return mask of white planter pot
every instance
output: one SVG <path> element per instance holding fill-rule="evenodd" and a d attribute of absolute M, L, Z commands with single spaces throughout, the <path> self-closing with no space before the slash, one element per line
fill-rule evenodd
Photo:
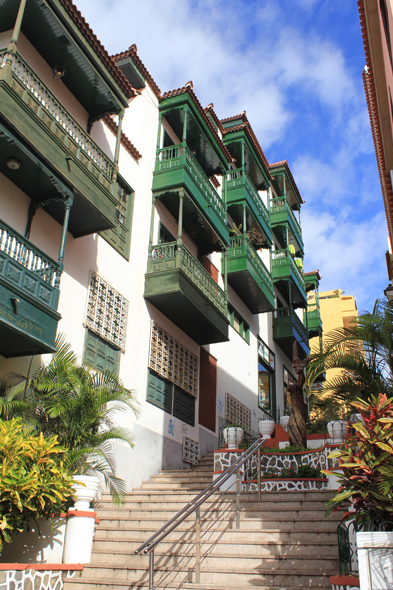
<path fill-rule="evenodd" d="M 228 449 L 238 449 L 240 444 L 242 443 L 244 432 L 241 427 L 231 427 L 223 429 L 223 433 L 224 439 L 227 444 Z"/>
<path fill-rule="evenodd" d="M 331 443 L 335 444 L 336 443 L 342 443 L 344 442 L 349 430 L 349 425 L 347 421 L 341 420 L 336 420 L 328 423 L 327 426 L 328 432 L 331 439 Z"/>
<path fill-rule="evenodd" d="M 73 478 L 75 482 L 73 488 L 77 497 L 74 507 L 75 510 L 87 511 L 92 510 L 90 507 L 90 502 L 95 500 L 98 491 L 99 483 L 99 479 L 97 476 L 87 475 L 74 475 Z"/>
<path fill-rule="evenodd" d="M 64 539 L 66 531 L 66 518 L 53 518 L 52 521 L 41 518 L 36 522 L 30 521 L 30 530 L 16 534 L 11 543 L 4 543 L 0 558 L 0 564 L 5 563 L 43 563 L 62 564 Z"/>
<path fill-rule="evenodd" d="M 260 420 L 258 425 L 258 429 L 259 435 L 266 439 L 271 438 L 271 436 L 275 428 L 275 422 L 272 420 Z"/>
<path fill-rule="evenodd" d="M 77 511 L 72 515 L 68 516 L 63 556 L 63 563 L 68 564 L 83 564 L 90 563 L 95 525 L 95 512 L 88 513 L 88 512 Z M 79 517 L 78 512 L 83 515 Z"/>
<path fill-rule="evenodd" d="M 356 541 L 358 549 L 360 588 L 362 590 L 385 590 L 393 587 L 393 532 L 358 532 L 356 535 Z"/>
<path fill-rule="evenodd" d="M 286 432 L 288 428 L 289 419 L 290 421 L 290 416 L 282 416 L 280 419 L 280 423 L 283 427 Z"/>

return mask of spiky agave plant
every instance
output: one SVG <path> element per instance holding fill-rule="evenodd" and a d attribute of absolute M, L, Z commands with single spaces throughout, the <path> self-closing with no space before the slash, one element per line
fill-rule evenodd
<path fill-rule="evenodd" d="M 138 415 L 138 404 L 132 391 L 124 387 L 119 378 L 111 372 L 100 372 L 86 365 L 80 364 L 69 343 L 65 341 L 64 336 L 59 336 L 56 342 L 56 350 L 49 364 L 41 367 L 30 377 L 22 378 L 18 386 L 14 386 L 8 397 L 13 399 L 24 391 L 28 390 L 29 409 L 26 413 L 26 417 L 33 421 L 35 431 L 42 432 L 45 437 L 57 435 L 59 443 L 67 449 L 65 464 L 79 473 L 98 472 L 102 474 L 115 501 L 120 501 L 126 490 L 126 483 L 117 477 L 111 443 L 120 439 L 133 448 L 133 436 L 130 430 L 117 426 L 115 422 L 116 414 L 129 410 Z"/>

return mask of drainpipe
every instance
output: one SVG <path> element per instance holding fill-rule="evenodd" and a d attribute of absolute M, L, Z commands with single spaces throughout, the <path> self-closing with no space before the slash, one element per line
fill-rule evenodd
<path fill-rule="evenodd" d="M 12 35 L 11 41 L 7 48 L 8 53 L 4 67 L 0 71 L 0 78 L 10 82 L 12 67 L 13 56 L 15 55 L 21 27 L 23 17 L 26 5 L 26 0 L 21 0 L 18 11 L 17 16 Z"/>

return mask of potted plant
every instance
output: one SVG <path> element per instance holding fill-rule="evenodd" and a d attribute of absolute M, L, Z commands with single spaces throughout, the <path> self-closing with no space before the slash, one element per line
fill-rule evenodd
<path fill-rule="evenodd" d="M 336 444 L 336 443 L 340 444 L 344 442 L 349 430 L 349 425 L 348 421 L 340 419 L 334 419 L 327 423 L 327 427 L 330 438 L 332 444 Z"/>
<path fill-rule="evenodd" d="M 44 438 L 42 434 L 36 435 L 25 428 L 21 418 L 15 418 L 6 421 L 0 420 L 0 470 L 2 474 L 0 481 L 0 546 L 1 562 L 14 562 L 25 563 L 28 556 L 33 561 L 49 561 L 49 563 L 62 563 L 62 540 L 64 536 L 64 526 L 54 524 L 74 501 L 73 482 L 70 471 L 64 464 L 66 449 L 58 444 L 56 436 Z M 31 540 L 38 540 L 37 529 L 42 538 L 39 545 L 35 545 Z"/>
<path fill-rule="evenodd" d="M 242 442 L 244 434 L 243 428 L 238 424 L 229 424 L 224 427 L 223 432 L 224 440 L 227 445 L 228 449 L 239 449 L 239 446 Z"/>
<path fill-rule="evenodd" d="M 352 510 L 345 519 L 353 519 L 358 530 L 357 537 L 361 585 L 367 587 L 369 576 L 383 574 L 383 566 L 380 562 L 373 565 L 373 559 L 381 559 L 382 547 L 391 553 L 393 549 L 393 398 L 388 399 L 385 393 L 370 397 L 369 401 L 358 400 L 351 403 L 359 410 L 362 420 L 352 425 L 357 434 L 339 449 L 329 454 L 329 459 L 339 460 L 342 472 L 337 473 L 326 471 L 328 475 L 333 473 L 338 477 L 340 485 L 337 496 L 329 501 L 327 515 L 337 508 L 344 507 L 351 500 Z M 373 548 L 380 548 L 377 552 L 370 551 L 368 556 L 360 554 Z M 369 563 L 372 570 L 367 570 Z"/>
<path fill-rule="evenodd" d="M 275 428 L 275 421 L 269 416 L 265 414 L 263 418 L 264 419 L 259 420 L 258 427 L 258 429 L 259 435 L 266 439 L 271 438 L 271 436 Z"/>

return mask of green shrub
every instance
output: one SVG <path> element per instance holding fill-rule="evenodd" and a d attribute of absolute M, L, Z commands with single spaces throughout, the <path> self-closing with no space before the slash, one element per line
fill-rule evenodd
<path fill-rule="evenodd" d="M 20 532 L 29 527 L 31 520 L 35 521 L 41 517 L 49 518 L 58 516 L 72 504 L 74 498 L 72 487 L 73 481 L 70 473 L 63 465 L 65 449 L 57 443 L 57 437 L 44 438 L 41 432 L 40 436 L 24 435 L 22 420 L 17 418 L 9 421 L 0 421 L 0 552 L 4 542 L 11 542 L 13 533 Z"/>

